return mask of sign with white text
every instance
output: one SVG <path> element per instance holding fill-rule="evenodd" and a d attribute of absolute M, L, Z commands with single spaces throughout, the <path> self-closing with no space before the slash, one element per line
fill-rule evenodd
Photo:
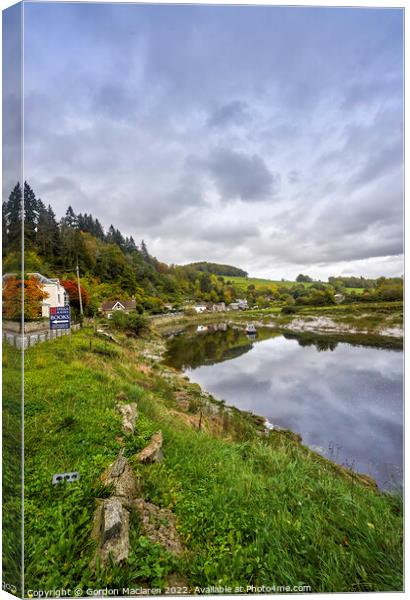
<path fill-rule="evenodd" d="M 70 329 L 71 321 L 70 313 L 70 309 L 69 305 L 64 307 L 50 307 L 50 329 L 54 330 L 59 329 Z"/>

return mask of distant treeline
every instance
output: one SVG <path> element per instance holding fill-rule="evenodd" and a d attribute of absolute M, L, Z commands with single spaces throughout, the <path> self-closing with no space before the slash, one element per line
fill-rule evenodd
<path fill-rule="evenodd" d="M 370 279 L 362 277 L 352 276 L 339 276 L 337 277 L 329 277 L 328 280 L 329 284 L 336 288 L 341 287 L 354 288 L 358 288 L 371 289 L 376 287 L 377 283 L 376 279 Z"/>
<path fill-rule="evenodd" d="M 191 267 L 199 271 L 210 273 L 220 276 L 230 276 L 247 277 L 248 273 L 242 269 L 229 265 L 213 263 L 204 261 L 205 262 L 197 262 L 191 263 L 185 266 Z"/>
<path fill-rule="evenodd" d="M 185 300 L 205 302 L 233 302 L 238 291 L 230 284 L 225 283 L 221 274 L 246 275 L 246 272 L 231 266 L 206 263 L 182 266 L 168 265 L 151 255 L 144 240 L 137 245 L 132 236 L 124 236 L 121 231 L 112 225 L 105 231 L 97 217 L 87 213 L 76 213 L 70 205 L 63 218 L 58 221 L 50 204 L 46 205 L 35 193 L 26 181 L 22 187 L 18 182 L 2 206 L 3 262 L 3 272 L 19 273 L 21 264 L 22 222 L 24 218 L 25 272 L 39 272 L 48 277 L 60 277 L 68 286 L 70 281 L 75 281 L 75 268 L 78 260 L 84 292 L 83 299 L 87 314 L 95 314 L 102 300 L 127 299 L 132 297 L 136 299 L 138 311 L 162 312 L 166 303 L 182 306 Z M 70 294 L 71 303 L 75 307 L 75 298 Z"/>

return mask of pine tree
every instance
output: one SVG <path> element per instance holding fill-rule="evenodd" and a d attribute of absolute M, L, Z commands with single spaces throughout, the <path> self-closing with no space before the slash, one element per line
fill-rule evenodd
<path fill-rule="evenodd" d="M 24 236 L 25 248 L 26 250 L 34 247 L 35 245 L 37 222 L 38 224 L 39 208 L 39 202 L 36 198 L 35 193 L 26 181 L 24 184 Z"/>
<path fill-rule="evenodd" d="M 151 263 L 151 258 L 144 240 L 142 240 L 140 250 L 141 253 L 145 262 L 150 263 Z"/>
<path fill-rule="evenodd" d="M 8 230 L 8 251 L 20 251 L 22 244 L 22 191 L 19 181 L 11 192 L 5 208 L 7 228 Z"/>
<path fill-rule="evenodd" d="M 62 224 L 74 229 L 78 229 L 78 219 L 73 210 L 71 206 L 69 206 L 66 212 L 65 216 L 62 220 Z"/>

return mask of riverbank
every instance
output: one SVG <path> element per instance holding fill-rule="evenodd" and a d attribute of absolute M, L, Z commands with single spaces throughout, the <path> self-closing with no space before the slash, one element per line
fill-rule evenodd
<path fill-rule="evenodd" d="M 157 331 L 164 334 L 176 331 L 181 331 L 188 325 L 196 325 L 224 322 L 231 324 L 253 321 L 257 327 L 268 327 L 280 331 L 296 333 L 313 333 L 325 335 L 348 336 L 351 340 L 353 335 L 363 339 L 367 338 L 372 345 L 383 345 L 395 347 L 402 347 L 403 341 L 403 302 L 379 302 L 364 304 L 336 305 L 320 307 L 302 307 L 295 309 L 295 313 L 287 314 L 282 313 L 280 308 L 230 312 L 204 313 L 193 316 L 168 316 L 152 317 L 151 322 Z"/>
<path fill-rule="evenodd" d="M 26 350 L 26 483 L 27 587 L 49 589 L 65 587 L 164 588 L 172 582 L 195 593 L 195 587 L 310 586 L 310 591 L 374 591 L 402 589 L 402 500 L 396 495 L 379 493 L 371 480 L 340 467 L 305 448 L 294 433 L 276 430 L 266 431 L 264 419 L 226 407 L 176 371 L 162 364 L 163 338 L 154 332 L 140 339 L 117 335 L 117 342 L 99 339 L 90 328 L 72 336 L 71 346 L 62 339 Z M 94 571 L 90 565 L 96 549 L 91 533 L 97 499 L 105 495 L 100 477 L 121 450 L 131 466 L 141 499 L 173 514 L 183 550 L 178 556 L 146 536 L 137 514 L 131 514 L 130 554 L 126 563 Z M 135 458 L 158 430 L 163 434 L 163 461 L 142 466 Z M 119 400 L 137 404 L 138 416 L 134 435 L 121 432 L 121 419 L 115 408 Z M 80 474 L 79 482 L 51 487 L 52 474 L 75 470 Z M 14 348 L 5 348 L 5 361 L 15 360 Z"/>

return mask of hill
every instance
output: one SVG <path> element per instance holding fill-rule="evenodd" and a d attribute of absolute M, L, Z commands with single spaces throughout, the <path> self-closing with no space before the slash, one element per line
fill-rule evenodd
<path fill-rule="evenodd" d="M 241 269 L 233 266 L 222 264 L 212 263 L 204 261 L 202 262 L 196 262 L 185 265 L 192 268 L 196 270 L 214 274 L 220 276 L 225 276 L 240 277 L 247 278 L 248 273 Z"/>

